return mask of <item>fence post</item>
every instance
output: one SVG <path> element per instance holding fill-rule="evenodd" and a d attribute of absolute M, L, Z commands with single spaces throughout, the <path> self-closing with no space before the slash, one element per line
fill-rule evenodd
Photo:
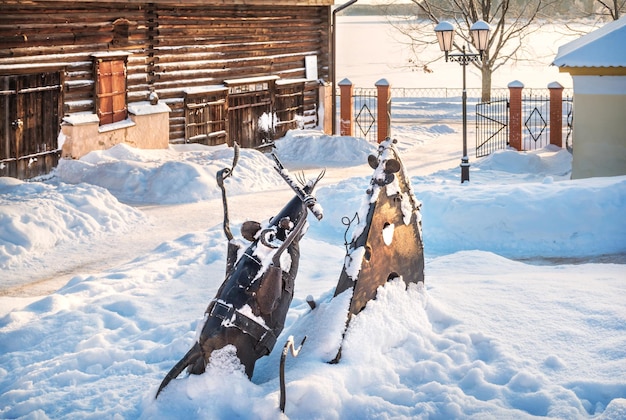
<path fill-rule="evenodd" d="M 522 82 L 516 80 L 508 84 L 510 100 L 509 109 L 509 146 L 519 151 L 522 151 L 522 91 L 524 87 Z"/>
<path fill-rule="evenodd" d="M 353 136 L 353 106 L 354 102 L 353 97 L 353 84 L 349 79 L 345 78 L 337 84 L 340 86 L 340 136 Z"/>
<path fill-rule="evenodd" d="M 391 91 L 389 82 L 383 78 L 376 82 L 377 94 L 377 127 L 378 143 L 383 142 L 386 138 L 391 136 Z"/>
<path fill-rule="evenodd" d="M 550 92 L 549 117 L 550 144 L 552 144 L 562 148 L 562 119 L 563 105 L 562 100 L 563 86 L 557 82 L 553 82 L 547 85 Z"/>

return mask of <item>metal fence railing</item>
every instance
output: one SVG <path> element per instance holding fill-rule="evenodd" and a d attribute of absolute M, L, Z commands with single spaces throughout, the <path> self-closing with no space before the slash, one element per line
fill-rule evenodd
<path fill-rule="evenodd" d="M 571 152 L 573 149 L 572 133 L 573 129 L 573 96 L 568 95 L 563 98 L 563 129 L 565 141 L 564 142 L 566 149 Z"/>
<path fill-rule="evenodd" d="M 541 95 L 528 95 L 525 91 L 522 100 L 522 150 L 534 150 L 542 148 L 549 144 L 549 116 L 550 100 L 549 96 Z"/>
<path fill-rule="evenodd" d="M 391 87 L 392 98 L 453 98 L 462 96 L 462 88 L 457 88 L 436 87 L 430 88 L 413 88 L 395 87 Z M 537 95 L 549 95 L 549 88 L 532 88 L 524 87 L 524 95 L 536 96 Z M 355 94 L 372 95 L 376 95 L 377 88 L 372 88 L 354 87 Z M 493 88 L 491 91 L 491 98 L 497 97 L 506 96 L 510 93 L 508 88 Z M 466 88 L 468 98 L 482 98 L 482 88 Z M 567 88 L 563 90 L 563 95 L 571 97 L 573 93 L 572 89 Z M 337 96 L 340 96 L 340 91 L 337 87 Z"/>
<path fill-rule="evenodd" d="M 462 96 L 462 88 L 397 88 L 391 87 L 392 97 L 403 98 L 453 98 Z M 482 95 L 482 89 L 478 88 L 470 88 L 466 90 L 468 98 L 480 98 Z M 496 96 L 508 94 L 508 89 L 492 89 L 491 96 Z"/>
<path fill-rule="evenodd" d="M 476 158 L 486 156 L 498 150 L 505 149 L 509 143 L 509 134 L 508 130 L 509 122 L 509 101 L 507 96 L 502 96 L 495 99 L 492 95 L 492 100 L 487 103 L 480 103 L 476 104 L 475 120 L 476 122 Z"/>
<path fill-rule="evenodd" d="M 399 88 L 391 87 L 392 97 L 397 98 L 453 98 L 462 96 L 462 88 L 448 88 L 444 87 L 424 88 Z M 524 95 L 528 95 L 532 96 L 539 95 L 549 95 L 549 88 L 530 88 L 524 87 Z M 509 88 L 493 88 L 491 91 L 491 98 L 499 98 L 503 96 L 508 96 L 509 92 Z M 466 91 L 468 98 L 482 98 L 482 88 L 468 88 Z M 564 89 L 563 96 L 572 96 L 572 89 Z"/>
<path fill-rule="evenodd" d="M 454 123 L 462 121 L 462 88 L 397 88 L 391 87 L 391 124 L 418 124 L 438 122 Z M 467 111 L 468 119 L 476 118 L 476 156 L 486 156 L 494 151 L 508 146 L 508 106 L 509 88 L 492 89 L 490 102 L 481 102 L 482 89 L 478 88 L 467 89 L 468 103 Z M 549 143 L 549 100 L 550 90 L 546 88 L 524 88 L 522 106 L 522 135 L 522 149 L 531 150 L 543 147 Z M 375 142 L 377 134 L 377 88 L 362 88 L 354 87 L 353 92 L 353 110 L 355 135 Z M 563 135 L 565 148 L 571 149 L 572 145 L 571 139 L 573 115 L 572 89 L 563 89 Z"/>
<path fill-rule="evenodd" d="M 376 141 L 377 131 L 377 88 L 354 88 L 353 92 L 354 110 L 354 116 L 355 128 L 357 137 L 362 137 L 370 141 Z"/>

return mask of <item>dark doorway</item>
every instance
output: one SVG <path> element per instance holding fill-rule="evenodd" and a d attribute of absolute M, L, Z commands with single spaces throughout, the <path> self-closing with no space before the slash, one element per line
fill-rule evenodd
<path fill-rule="evenodd" d="M 0 175 L 26 179 L 49 173 L 57 165 L 60 154 L 58 138 L 62 113 L 62 77 L 60 72 L 43 72 L 23 75 L 0 75 Z"/>

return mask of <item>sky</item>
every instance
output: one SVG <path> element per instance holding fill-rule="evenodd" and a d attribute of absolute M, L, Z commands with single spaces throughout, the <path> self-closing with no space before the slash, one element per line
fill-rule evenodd
<path fill-rule="evenodd" d="M 408 38 L 392 25 L 385 16 L 339 16 L 337 32 L 337 82 L 347 78 L 352 81 L 355 87 L 373 88 L 378 80 L 385 78 L 393 88 L 453 88 L 460 89 L 462 85 L 462 69 L 458 63 L 446 62 L 436 43 L 433 24 L 431 35 L 433 44 L 418 53 L 419 66 L 414 65 L 416 58 L 411 52 Z M 541 22 L 527 37 L 519 54 L 519 60 L 510 60 L 492 73 L 492 89 L 505 89 L 512 81 L 520 81 L 528 88 L 545 88 L 551 83 L 556 81 L 566 88 L 571 88 L 573 84 L 572 77 L 551 64 L 556 56 L 559 47 L 579 37 L 581 32 L 576 33 L 566 28 L 562 22 Z M 479 67 L 467 66 L 467 89 L 481 89 L 481 75 Z M 569 26 L 587 32 L 593 28 L 589 25 L 573 22 L 568 22 Z M 396 26 L 407 25 L 396 18 L 393 22 Z M 428 72 L 422 70 L 423 64 L 427 64 Z M 516 44 L 510 43 L 509 48 Z"/>

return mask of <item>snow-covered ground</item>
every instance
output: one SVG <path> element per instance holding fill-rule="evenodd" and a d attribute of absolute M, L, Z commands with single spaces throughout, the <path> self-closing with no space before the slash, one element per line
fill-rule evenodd
<path fill-rule="evenodd" d="M 471 183 L 460 185 L 461 127 L 457 117 L 459 102 L 437 101 L 418 107 L 410 100 L 405 102 L 412 123 L 394 125 L 393 134 L 422 210 L 426 266 L 424 289 L 390 281 L 350 324 L 339 365 L 328 365 L 340 344 L 347 303 L 345 295 L 331 299 L 345 255 L 343 217 L 358 211 L 372 171 L 366 162 L 375 145 L 353 137 L 330 137 L 315 131 L 294 131 L 277 143 L 277 153 L 292 172 L 302 169 L 309 178 L 328 168 L 316 195 L 326 214 L 321 222 L 309 217 L 309 229 L 301 244 L 300 268 L 286 326 L 272 354 L 258 362 L 251 382 L 227 354 L 221 354 L 204 375 L 173 380 L 156 402 L 153 394 L 166 373 L 190 347 L 205 308 L 224 278 L 226 243 L 222 230 L 222 205 L 214 173 L 232 163 L 232 150 L 226 147 L 178 146 L 165 150 L 138 150 L 122 145 L 72 161 L 62 161 L 52 178 L 38 183 L 0 179 L 0 418 L 280 419 L 278 359 L 287 337 L 308 338 L 297 358 L 287 358 L 287 401 L 284 419 L 440 418 L 626 418 L 626 176 L 570 181 L 571 157 L 568 152 L 548 147 L 535 152 L 500 151 L 486 158 L 474 159 L 470 141 Z M 256 151 L 242 150 L 239 164 L 227 182 L 233 232 L 246 220 L 267 220 L 293 195 L 273 169 L 270 159 Z M 319 305 L 312 312 L 304 299 L 311 294 Z"/>
<path fill-rule="evenodd" d="M 626 308 L 624 304 L 626 269 L 626 176 L 569 181 L 571 158 L 567 151 L 548 148 L 528 154 L 505 150 L 472 163 L 470 184 L 459 184 L 458 132 L 453 124 L 427 127 L 402 126 L 396 130 L 398 143 L 416 194 L 423 204 L 423 225 L 426 259 L 426 288 L 404 290 L 403 284 L 389 283 L 352 323 L 345 338 L 342 362 L 328 365 L 339 345 L 345 316 L 345 298 L 330 299 L 342 267 L 344 228 L 340 220 L 358 210 L 371 173 L 365 158 L 376 146 L 356 138 L 326 136 L 314 131 L 294 131 L 278 143 L 277 153 L 292 171 L 303 166 L 310 177 L 326 166 L 328 173 L 316 195 L 326 214 L 321 223 L 313 219 L 301 246 L 301 265 L 286 327 L 271 355 L 258 361 L 252 382 L 227 358 L 202 375 L 173 381 L 156 402 L 153 394 L 164 375 L 190 346 L 203 311 L 223 280 L 226 244 L 221 227 L 221 202 L 213 173 L 231 164 L 232 150 L 225 147 L 179 146 L 163 151 L 142 151 L 121 145 L 76 161 L 62 161 L 53 178 L 41 184 L 2 178 L 0 245 L 4 294 L 0 300 L 0 418 L 278 418 L 278 360 L 286 337 L 308 338 L 298 358 L 287 359 L 287 414 L 288 418 L 426 418 L 491 417 L 622 418 L 626 413 Z M 239 165 L 227 183 L 234 227 L 248 219 L 267 220 L 292 194 L 272 168 L 270 159 L 256 151 L 242 150 Z M 55 264 L 72 268 L 64 281 L 42 281 L 61 288 L 47 295 L 22 297 L 33 288 L 7 289 L 8 284 L 54 277 Z M 319 307 L 311 312 L 304 298 L 311 293 Z M 72 260 L 86 261 L 94 270 L 73 266 Z M 425 161 L 437 159 L 435 172 Z"/>

